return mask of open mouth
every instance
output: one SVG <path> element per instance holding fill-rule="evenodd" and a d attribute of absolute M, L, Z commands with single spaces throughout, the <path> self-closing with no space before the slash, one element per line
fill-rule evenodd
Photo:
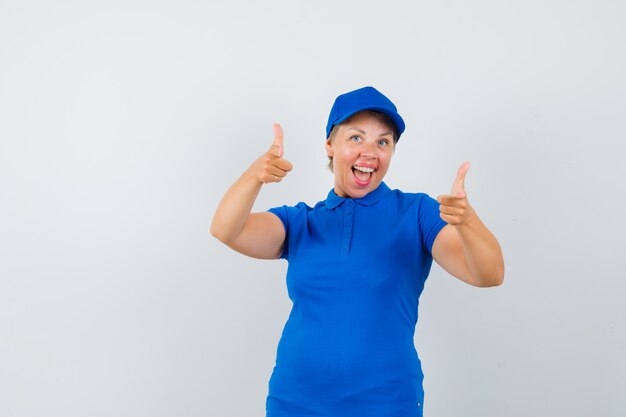
<path fill-rule="evenodd" d="M 372 174 L 375 170 L 374 168 L 357 166 L 355 164 L 352 168 L 356 183 L 359 185 L 364 186 L 368 185 L 371 180 Z"/>

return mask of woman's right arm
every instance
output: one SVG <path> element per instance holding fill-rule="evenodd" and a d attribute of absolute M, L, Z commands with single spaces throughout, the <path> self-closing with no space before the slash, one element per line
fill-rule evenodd
<path fill-rule="evenodd" d="M 250 213 L 263 183 L 280 182 L 292 168 L 292 164 L 283 158 L 283 134 L 281 126 L 274 123 L 274 142 L 268 151 L 254 162 L 232 186 L 227 191 L 220 202 L 213 218 L 210 230 L 211 234 L 219 240 L 233 249 L 247 256 L 264 259 L 276 259 L 281 255 L 285 237 L 285 232 L 283 224 L 277 216 L 269 212 L 257 213 Z"/>

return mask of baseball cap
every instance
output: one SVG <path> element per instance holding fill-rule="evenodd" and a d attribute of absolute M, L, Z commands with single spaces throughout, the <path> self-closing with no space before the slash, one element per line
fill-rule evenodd
<path fill-rule="evenodd" d="M 389 116 L 396 125 L 398 135 L 398 139 L 405 129 L 405 124 L 402 118 L 398 113 L 396 107 L 387 97 L 371 86 L 367 86 L 356 90 L 339 95 L 336 99 L 331 110 L 326 128 L 326 138 L 328 138 L 333 127 L 341 123 L 360 111 L 369 110 L 379 111 Z"/>

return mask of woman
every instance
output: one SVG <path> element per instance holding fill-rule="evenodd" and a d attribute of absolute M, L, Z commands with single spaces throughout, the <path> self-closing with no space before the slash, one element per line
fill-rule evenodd
<path fill-rule="evenodd" d="M 265 259 L 288 259 L 287 285 L 293 306 L 278 346 L 276 363 L 270 380 L 267 401 L 267 417 L 422 416 L 423 397 L 421 365 L 413 344 L 418 302 L 433 259 L 453 276 L 475 286 L 496 286 L 503 282 L 504 264 L 499 244 L 468 203 L 463 181 L 470 165 L 465 162 L 459 169 L 450 194 L 438 197 L 437 201 L 422 193 L 406 193 L 390 189 L 383 181 L 396 146 L 405 125 L 394 104 L 373 87 L 366 87 L 338 96 L 331 110 L 326 131 L 326 149 L 334 176 L 334 186 L 325 200 L 312 207 L 302 204 L 274 208 L 264 213 L 249 213 L 263 184 L 282 181 L 293 165 L 283 158 L 283 132 L 279 125 L 274 125 L 274 141 L 268 152 L 255 161 L 225 194 L 214 216 L 210 233 L 235 250 L 249 256 Z"/>

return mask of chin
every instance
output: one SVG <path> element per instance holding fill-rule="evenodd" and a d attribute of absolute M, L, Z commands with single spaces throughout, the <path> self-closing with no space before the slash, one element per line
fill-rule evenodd
<path fill-rule="evenodd" d="M 376 182 L 372 181 L 371 183 L 364 187 L 354 187 L 350 189 L 348 194 L 350 195 L 350 198 L 360 198 L 365 196 L 376 189 L 380 184 L 380 182 Z"/>

